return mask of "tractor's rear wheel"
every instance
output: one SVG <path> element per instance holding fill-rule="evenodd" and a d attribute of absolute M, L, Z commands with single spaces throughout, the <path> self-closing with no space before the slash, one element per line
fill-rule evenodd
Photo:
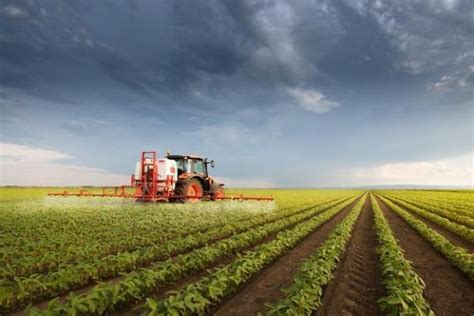
<path fill-rule="evenodd" d="M 195 203 L 201 200 L 203 193 L 203 189 L 202 185 L 200 181 L 196 179 L 191 179 L 184 181 L 178 181 L 176 185 L 175 194 L 179 198 L 175 198 L 177 202 L 186 203 Z"/>

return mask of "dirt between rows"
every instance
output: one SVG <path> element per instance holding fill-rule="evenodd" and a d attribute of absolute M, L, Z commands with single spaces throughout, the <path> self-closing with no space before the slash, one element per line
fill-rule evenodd
<path fill-rule="evenodd" d="M 425 283 L 426 287 L 424 291 L 424 295 L 432 308 L 436 315 L 474 315 L 474 282 L 460 270 L 449 262 L 444 256 L 437 251 L 404 221 L 404 220 L 391 210 L 377 197 L 379 203 L 389 224 L 405 253 L 405 257 L 412 262 L 416 272 L 422 278 Z"/>
<path fill-rule="evenodd" d="M 464 248 L 469 252 L 474 253 L 474 244 L 468 241 L 448 230 L 435 223 L 430 220 L 423 217 L 408 209 L 402 205 L 393 201 L 391 202 L 410 213 L 412 216 L 428 225 L 431 228 L 439 233 L 449 241 L 455 245 Z M 457 223 L 453 221 L 453 222 L 459 225 L 463 225 Z"/>
<path fill-rule="evenodd" d="M 290 285 L 293 280 L 294 274 L 304 259 L 312 255 L 319 246 L 323 243 L 327 236 L 344 217 L 345 217 L 360 198 L 359 198 L 339 212 L 327 222 L 322 225 L 303 240 L 294 248 L 284 255 L 279 258 L 244 285 L 233 295 L 211 310 L 209 314 L 216 315 L 254 315 L 266 309 L 265 303 L 273 302 L 283 297 L 282 289 Z"/>
<path fill-rule="evenodd" d="M 325 290 L 323 296 L 322 305 L 316 315 L 381 315 L 377 302 L 377 300 L 385 295 L 384 288 L 381 282 L 381 273 L 379 267 L 379 257 L 376 253 L 377 239 L 374 227 L 374 219 L 369 198 L 367 198 L 358 220 L 355 225 L 345 253 L 336 270 L 334 279 L 329 284 Z"/>

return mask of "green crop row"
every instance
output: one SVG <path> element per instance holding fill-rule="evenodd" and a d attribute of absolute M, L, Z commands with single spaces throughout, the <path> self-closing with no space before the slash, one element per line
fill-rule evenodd
<path fill-rule="evenodd" d="M 280 232 L 272 241 L 258 247 L 253 251 L 249 251 L 239 258 L 227 265 L 214 271 L 199 281 L 193 283 L 162 300 L 158 301 L 152 297 L 147 297 L 147 303 L 144 307 L 144 314 L 153 315 L 176 315 L 205 314 L 212 305 L 217 303 L 225 297 L 237 289 L 238 286 L 246 282 L 247 280 L 260 271 L 268 264 L 292 248 L 306 236 L 333 217 L 341 210 L 341 205 L 331 209 L 318 216 L 300 224 L 289 230 Z"/>
<path fill-rule="evenodd" d="M 118 282 L 110 284 L 105 283 L 97 286 L 88 293 L 81 295 L 71 294 L 66 303 L 62 304 L 55 300 L 51 301 L 45 313 L 56 315 L 73 312 L 82 313 L 102 313 L 108 310 L 112 310 L 118 306 L 129 304 L 137 300 L 142 299 L 149 293 L 158 287 L 176 280 L 185 275 L 203 269 L 224 256 L 250 246 L 270 235 L 322 212 L 327 213 L 342 208 L 353 201 L 355 197 L 325 211 L 325 207 L 317 207 L 299 214 L 283 218 L 279 220 L 217 242 L 205 247 L 163 262 L 159 262 L 147 269 L 139 269 L 130 273 Z M 38 313 L 38 310 L 30 310 L 31 313 Z"/>
<path fill-rule="evenodd" d="M 143 243 L 139 243 L 143 246 L 135 245 L 139 248 L 135 251 L 131 252 L 121 250 L 119 255 L 101 255 L 97 257 L 92 257 L 87 260 L 83 258 L 79 261 L 79 266 L 104 266 L 105 268 L 101 269 L 105 274 L 110 273 L 114 273 L 116 268 L 113 261 L 121 262 L 124 264 L 127 262 L 131 262 L 131 266 L 136 266 L 138 263 L 132 260 L 141 260 L 138 258 L 146 258 L 150 259 L 156 251 L 156 247 L 151 247 L 148 252 L 146 247 L 144 247 Z M 233 225 L 238 225 L 242 221 L 252 220 L 255 222 L 260 218 L 262 223 L 273 218 L 277 218 L 282 212 L 284 216 L 292 212 L 296 208 L 288 208 L 263 215 L 259 215 L 242 220 L 237 216 L 235 217 L 239 220 L 234 220 L 229 223 L 222 223 L 213 228 L 208 227 L 207 229 L 204 228 L 190 236 L 191 233 L 186 225 L 181 225 L 181 229 L 180 234 L 175 234 L 176 237 L 181 236 L 177 243 L 180 244 L 179 240 L 186 240 L 194 237 L 201 238 L 203 233 L 211 237 L 215 234 L 222 232 L 222 226 L 228 226 L 227 233 L 232 232 Z M 51 271 L 50 275 L 55 275 L 68 274 L 64 271 L 73 271 L 82 268 L 80 267 L 72 267 L 75 265 L 73 264 L 63 264 L 60 272 Z M 163 244 L 168 241 L 162 238 L 156 239 L 152 236 L 149 236 L 146 242 L 147 246 L 159 244 Z M 9 275 L 19 277 L 22 273 L 18 271 L 19 267 L 15 265 L 15 269 L 10 269 Z M 119 257 L 129 257 L 128 261 Z M 188 219 L 189 216 L 182 216 L 182 218 Z M 7 276 L 3 275 L 3 278 L 8 279 L 10 278 Z M 170 248 L 177 248 L 171 245 Z M 219 216 L 213 216 L 212 218 L 217 217 L 221 217 Z M 186 238 L 182 237 L 186 234 Z M 5 267 L 8 268 L 9 264 Z M 170 253 L 166 253 L 168 256 Z M 52 262 L 57 262 L 53 260 Z"/>
<path fill-rule="evenodd" d="M 474 194 L 470 193 L 446 192 L 441 191 L 437 192 L 431 191 L 394 190 L 390 190 L 386 191 L 381 191 L 382 194 L 405 198 L 426 203 L 438 208 L 442 208 L 455 213 L 473 218 L 474 216 L 474 210 L 472 206 L 474 202 Z"/>
<path fill-rule="evenodd" d="M 243 221 L 254 218 L 271 216 L 281 210 L 295 210 L 336 199 L 350 196 L 355 191 L 325 191 L 316 195 L 305 192 L 289 190 L 274 193 L 276 201 L 271 203 L 239 202 L 201 203 L 197 205 L 175 204 L 150 204 L 144 205 L 131 203 L 119 202 L 115 199 L 63 198 L 46 199 L 42 203 L 26 200 L 22 202 L 5 202 L 0 194 L 0 274 L 0 278 L 13 280 L 13 276 L 22 277 L 37 273 L 44 274 L 77 263 L 83 264 L 123 252 L 131 252 L 140 248 L 148 247 L 194 233 L 201 232 L 233 222 Z"/>
<path fill-rule="evenodd" d="M 441 216 L 447 219 L 451 220 L 468 227 L 468 228 L 473 229 L 474 227 L 474 218 L 468 216 L 462 215 L 449 209 L 443 209 L 438 205 L 433 205 L 426 202 L 422 200 L 418 200 L 408 199 L 392 195 L 384 195 L 384 196 L 393 198 L 401 202 L 412 204 L 416 207 L 423 209 Z"/>
<path fill-rule="evenodd" d="M 410 262 L 404 257 L 403 252 L 398 243 L 374 196 L 371 194 L 371 202 L 375 220 L 375 228 L 378 241 L 377 253 L 380 257 L 383 283 L 387 292 L 387 296 L 379 299 L 378 302 L 382 310 L 390 315 L 434 315 L 428 303 L 423 296 L 423 292 L 425 286 L 423 281 L 416 273 Z"/>
<path fill-rule="evenodd" d="M 442 199 L 436 198 L 432 198 L 429 196 L 407 196 L 406 198 L 412 201 L 420 201 L 424 203 L 433 207 L 442 208 L 454 213 L 472 218 L 474 218 L 474 211 L 472 208 L 472 204 L 474 203 L 474 199 L 471 199 L 470 206 L 463 203 L 459 203 L 459 201 L 447 201 Z"/>
<path fill-rule="evenodd" d="M 322 297 L 324 286 L 326 286 L 334 276 L 334 272 L 341 256 L 344 252 L 352 231 L 354 224 L 359 216 L 366 199 L 365 195 L 356 205 L 349 214 L 329 235 L 326 241 L 316 250 L 315 254 L 305 260 L 299 268 L 295 275 L 291 286 L 283 290 L 286 293 L 284 298 L 274 303 L 268 305 L 269 309 L 266 315 L 310 315 L 320 307 L 322 303 Z"/>
<path fill-rule="evenodd" d="M 55 206 L 44 211 L 29 213 L 24 211 L 22 207 L 12 206 L 16 214 L 12 211 L 0 214 L 0 219 L 4 220 L 5 225 L 0 224 L 4 233 L 0 238 L 0 277 L 5 279 L 37 273 L 43 274 L 74 263 L 83 263 L 124 252 L 130 252 L 191 234 L 201 232 L 233 222 L 237 222 L 264 216 L 274 213 L 266 211 L 258 213 L 246 211 L 252 206 L 246 203 L 233 203 L 230 207 L 206 206 L 201 205 L 191 210 L 185 205 L 167 205 L 163 208 L 156 205 L 120 207 L 107 205 L 103 208 L 67 206 L 62 210 Z M 315 204 L 320 201 L 305 202 L 281 207 L 279 209 L 296 209 Z M 261 207 L 271 210 L 273 203 L 262 203 Z M 326 195 L 320 202 L 329 201 Z M 61 232 L 55 231 L 60 226 Z M 22 257 L 17 256 L 21 251 Z"/>
<path fill-rule="evenodd" d="M 440 234 L 421 221 L 414 217 L 408 212 L 399 207 L 384 197 L 380 196 L 384 203 L 392 209 L 396 213 L 436 249 L 447 258 L 447 259 L 464 272 L 474 281 L 474 255 L 471 254 L 463 248 L 454 245 Z"/>
<path fill-rule="evenodd" d="M 0 298 L 0 302 L 6 307 L 18 307 L 26 305 L 30 301 L 51 297 L 57 294 L 89 283 L 93 281 L 113 277 L 122 272 L 132 271 L 139 267 L 164 258 L 194 249 L 214 240 L 251 229 L 257 226 L 300 213 L 291 210 L 284 212 L 278 212 L 264 218 L 260 217 L 242 222 L 233 223 L 216 228 L 204 233 L 195 234 L 159 245 L 142 249 L 133 253 L 122 253 L 116 256 L 110 256 L 92 263 L 82 263 L 64 268 L 45 275 L 36 275 L 25 278 L 14 278 L 16 287 L 5 288 L 9 290 Z M 339 199 L 308 209 L 304 209 L 300 212 L 309 216 L 313 213 L 341 202 Z"/>
<path fill-rule="evenodd" d="M 15 208 L 18 212 L 17 216 L 12 215 L 5 219 L 5 223 L 11 222 L 5 233 L 6 238 L 2 242 L 3 246 L 0 251 L 0 277 L 7 278 L 13 275 L 18 276 L 25 276 L 35 273 L 43 273 L 57 269 L 59 266 L 92 260 L 126 251 L 132 251 L 139 248 L 149 246 L 188 234 L 206 230 L 228 223 L 230 212 L 208 212 L 204 211 L 200 214 L 195 213 L 192 221 L 187 221 L 189 213 L 187 209 L 168 210 L 168 215 L 153 205 L 148 209 L 143 209 L 143 206 L 135 206 L 129 211 L 125 212 L 121 209 L 115 214 L 111 214 L 110 207 L 101 209 L 84 207 L 79 214 L 75 208 L 68 207 L 72 211 L 65 214 L 53 208 L 50 212 L 45 212 L 40 219 L 37 213 L 33 213 L 31 217 L 20 208 Z M 235 212 L 234 221 L 243 220 L 256 216 L 243 212 Z M 59 232 L 53 231 L 59 226 L 65 231 Z M 20 259 L 17 255 L 18 251 L 24 254 Z M 54 219 L 61 216 L 65 215 L 66 219 Z M 124 227 L 124 223 L 128 223 L 130 227 Z M 40 237 L 49 235 L 50 239 Z M 33 222 L 38 218 L 37 225 Z M 82 212 L 83 218 L 78 218 Z M 31 228 L 31 233 L 26 233 Z"/>
<path fill-rule="evenodd" d="M 450 231 L 464 239 L 474 243 L 474 230 L 462 225 L 453 222 L 448 219 L 425 210 L 419 207 L 407 203 L 398 199 L 384 195 L 382 195 L 391 201 L 399 204 L 418 215 L 429 220 Z"/>

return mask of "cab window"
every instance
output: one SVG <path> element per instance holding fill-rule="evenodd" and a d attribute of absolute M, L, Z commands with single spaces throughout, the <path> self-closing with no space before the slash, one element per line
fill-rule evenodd
<path fill-rule="evenodd" d="M 178 175 L 180 175 L 185 172 L 185 170 L 184 159 L 177 159 L 179 160 L 175 160 L 177 165 L 178 173 Z"/>
<path fill-rule="evenodd" d="M 176 161 L 178 170 L 178 174 L 180 174 L 190 172 L 191 168 L 190 169 L 190 164 L 191 162 L 187 159 L 179 159 L 177 160 Z"/>
<path fill-rule="evenodd" d="M 204 174 L 204 166 L 203 161 L 199 160 L 195 160 L 194 163 L 194 172 L 200 174 Z"/>
<path fill-rule="evenodd" d="M 177 159 L 179 160 L 175 160 L 177 165 L 177 168 L 183 170 L 184 172 L 184 160 L 182 159 Z"/>

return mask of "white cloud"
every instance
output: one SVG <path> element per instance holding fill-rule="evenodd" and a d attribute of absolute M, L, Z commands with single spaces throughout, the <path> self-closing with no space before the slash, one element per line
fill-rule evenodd
<path fill-rule="evenodd" d="M 443 160 L 429 161 L 398 162 L 389 163 L 373 166 L 348 170 L 342 173 L 355 185 L 377 185 L 381 184 L 388 185 L 404 184 L 423 185 L 450 185 L 474 187 L 474 172 L 473 168 L 474 160 L 474 153 L 471 154 Z"/>
<path fill-rule="evenodd" d="M 326 98 L 323 94 L 317 91 L 311 89 L 289 88 L 287 91 L 291 96 L 295 98 L 299 105 L 305 110 L 320 113 L 328 112 L 330 110 L 340 105 L 339 104 Z"/>
<path fill-rule="evenodd" d="M 111 123 L 103 120 L 101 120 L 90 118 L 78 118 L 78 119 L 67 121 L 64 125 L 71 129 L 76 129 L 85 131 L 90 130 L 95 130 L 93 129 L 108 127 L 112 125 Z"/>
<path fill-rule="evenodd" d="M 0 185 L 42 186 L 84 186 L 88 185 L 99 186 L 116 186 L 129 184 L 129 175 L 114 174 L 102 169 L 100 169 L 53 163 L 11 162 L 1 162 L 0 179 Z"/>
<path fill-rule="evenodd" d="M 434 10 L 439 12 L 445 10 L 451 11 L 457 9 L 457 8 L 459 5 L 459 0 L 431 0 L 429 1 L 428 2 L 430 7 Z"/>
<path fill-rule="evenodd" d="M 69 159 L 73 158 L 72 156 L 56 151 L 30 147 L 23 145 L 0 143 L 0 185 L 44 186 L 79 186 L 84 185 L 107 186 L 115 186 L 129 184 L 129 176 L 111 173 L 106 170 L 80 166 L 62 164 L 57 162 L 64 159 Z"/>
<path fill-rule="evenodd" d="M 3 12 L 5 15 L 13 18 L 25 16 L 26 14 L 27 13 L 23 10 L 17 7 L 10 5 L 0 9 L 0 12 Z"/>
<path fill-rule="evenodd" d="M 438 81 L 428 84 L 428 89 L 433 91 L 440 92 L 458 91 L 462 89 L 471 89 L 474 82 L 474 67 L 472 66 L 467 70 L 461 71 L 452 73 L 452 74 L 442 76 Z"/>
<path fill-rule="evenodd" d="M 3 161 L 15 161 L 19 163 L 30 162 L 46 162 L 55 161 L 63 159 L 67 159 L 72 158 L 72 156 L 55 151 L 36 148 L 28 146 L 15 144 L 5 143 L 0 143 L 0 156 Z"/>
<path fill-rule="evenodd" d="M 429 89 L 432 90 L 441 90 L 449 87 L 453 85 L 453 84 L 456 85 L 455 80 L 456 82 L 456 78 L 449 76 L 445 75 L 447 76 L 442 76 L 439 81 L 436 82 L 429 85 Z"/>
<path fill-rule="evenodd" d="M 220 182 L 225 184 L 225 187 L 236 188 L 273 188 L 277 187 L 275 183 L 271 180 L 267 178 L 235 178 L 221 177 L 217 176 L 216 179 Z"/>

